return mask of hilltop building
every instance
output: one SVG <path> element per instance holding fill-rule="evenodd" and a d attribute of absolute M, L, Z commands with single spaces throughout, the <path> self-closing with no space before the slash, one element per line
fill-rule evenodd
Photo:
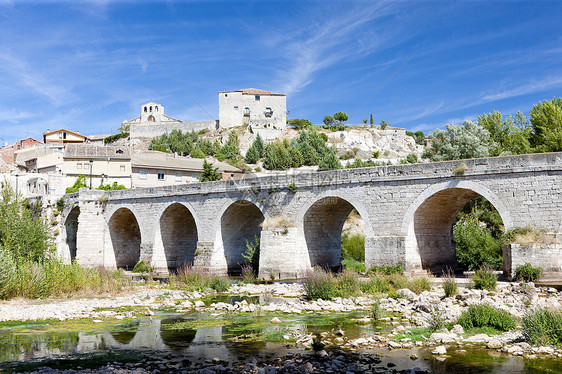
<path fill-rule="evenodd" d="M 219 92 L 219 123 L 221 128 L 229 128 L 244 125 L 249 125 L 260 128 L 266 128 L 283 129 L 286 125 L 286 95 L 252 88 L 239 90 Z"/>
<path fill-rule="evenodd" d="M 61 144 L 84 143 L 86 142 L 88 137 L 77 132 L 75 132 L 61 128 L 57 130 L 45 132 L 43 135 L 43 141 L 45 144 L 56 143 Z"/>

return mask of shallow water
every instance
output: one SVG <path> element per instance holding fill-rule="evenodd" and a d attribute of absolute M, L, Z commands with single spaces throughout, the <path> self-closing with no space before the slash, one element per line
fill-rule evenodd
<path fill-rule="evenodd" d="M 95 324 L 89 321 L 23 323 L 11 326 L 5 325 L 0 328 L 0 367 L 17 368 L 18 363 L 58 358 L 69 359 L 78 355 L 91 355 L 102 352 L 147 352 L 177 355 L 196 362 L 217 357 L 229 362 L 244 360 L 250 356 L 263 357 L 280 357 L 291 352 L 304 352 L 293 343 L 273 342 L 274 338 L 295 331 L 303 333 L 312 332 L 316 333 L 344 329 L 347 338 L 352 339 L 390 329 L 389 325 L 376 327 L 371 325 L 358 325 L 351 319 L 362 317 L 361 313 L 336 314 L 276 315 L 284 322 L 278 326 L 270 323 L 273 314 L 259 315 L 255 314 L 226 314 L 219 316 L 212 316 L 208 313 L 191 312 L 186 314 L 170 313 L 158 313 L 155 317 L 117 321 L 113 320 Z M 395 364 L 394 369 L 401 370 L 419 368 L 434 372 L 465 373 L 517 373 L 562 372 L 562 360 L 540 359 L 533 360 L 509 356 L 481 348 L 470 349 L 468 353 L 463 353 L 451 347 L 446 358 L 443 362 L 424 349 L 400 350 L 389 351 L 384 349 L 361 350 L 362 353 L 379 357 L 383 366 Z M 225 302 L 243 301 L 238 298 L 213 300 Z M 409 358 L 413 352 L 420 357 L 416 361 Z"/>

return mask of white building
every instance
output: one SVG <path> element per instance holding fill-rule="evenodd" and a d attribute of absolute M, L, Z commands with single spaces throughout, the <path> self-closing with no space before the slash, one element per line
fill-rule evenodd
<path fill-rule="evenodd" d="M 282 129 L 286 127 L 286 95 L 252 88 L 232 91 L 222 91 L 218 93 L 219 101 L 219 123 L 221 128 L 229 128 L 244 125 L 251 125 L 252 127 L 265 128 Z"/>

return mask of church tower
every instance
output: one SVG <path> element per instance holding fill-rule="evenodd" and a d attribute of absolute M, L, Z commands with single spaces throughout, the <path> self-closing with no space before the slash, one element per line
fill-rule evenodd
<path fill-rule="evenodd" d="M 141 123 L 153 123 L 157 124 L 161 123 L 162 117 L 164 114 L 164 106 L 160 104 L 152 102 L 150 102 L 141 106 Z"/>

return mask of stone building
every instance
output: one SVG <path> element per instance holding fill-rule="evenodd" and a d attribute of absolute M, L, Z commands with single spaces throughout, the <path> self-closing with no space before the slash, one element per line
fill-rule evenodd
<path fill-rule="evenodd" d="M 0 149 L 1 158 L 2 158 L 4 162 L 9 164 L 14 162 L 14 154 L 19 151 L 32 147 L 35 145 L 43 144 L 41 142 L 36 140 L 32 138 L 28 138 L 19 141 L 14 144 L 5 146 Z"/>
<path fill-rule="evenodd" d="M 222 91 L 218 93 L 219 101 L 219 123 L 221 128 L 229 128 L 244 125 L 250 125 L 260 127 L 270 127 L 276 129 L 281 129 L 286 127 L 286 95 L 266 91 L 258 89 L 252 88 L 232 91 Z"/>
<path fill-rule="evenodd" d="M 57 130 L 45 132 L 43 135 L 43 141 L 45 144 L 56 143 L 62 144 L 85 143 L 87 140 L 87 136 L 68 130 L 62 128 Z"/>
<path fill-rule="evenodd" d="M 86 175 L 88 178 L 87 185 L 91 174 L 92 187 L 96 188 L 103 184 L 111 184 L 115 182 L 123 185 L 127 188 L 131 188 L 131 159 L 128 147 L 100 146 L 85 144 L 70 144 L 65 147 L 63 158 L 62 172 L 67 178 L 67 187 L 72 186 L 79 175 Z"/>
<path fill-rule="evenodd" d="M 203 171 L 204 159 L 191 158 L 155 151 L 147 151 L 132 154 L 131 158 L 132 176 L 131 175 L 133 188 L 142 188 L 184 184 L 198 182 L 199 177 Z M 218 172 L 222 174 L 222 179 L 226 180 L 231 178 L 238 179 L 242 177 L 242 171 L 239 169 L 224 162 L 213 162 L 213 166 L 218 168 Z"/>

